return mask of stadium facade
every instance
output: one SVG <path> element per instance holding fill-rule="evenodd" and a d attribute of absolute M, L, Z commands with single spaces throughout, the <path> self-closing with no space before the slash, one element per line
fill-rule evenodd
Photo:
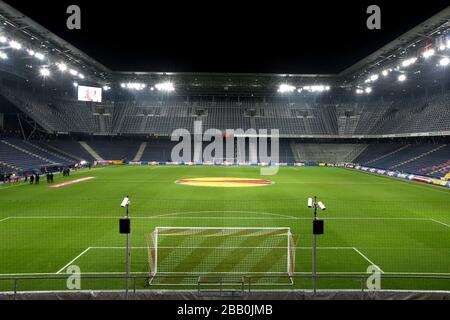
<path fill-rule="evenodd" d="M 195 121 L 201 121 L 204 130 L 251 129 L 279 129 L 281 163 L 334 164 L 353 163 L 372 168 L 443 178 L 450 172 L 450 21 L 450 7 L 444 10 L 361 61 L 338 74 L 236 74 L 121 72 L 111 70 L 6 4 L 0 1 L 0 139 L 0 171 L 4 173 L 21 173 L 52 167 L 69 166 L 82 162 L 122 160 L 129 162 L 167 162 L 175 143 L 169 139 L 175 129 L 193 130 Z M 247 161 L 257 158 L 257 153 L 249 148 Z M 201 156 L 192 152 L 192 162 L 202 163 Z"/>

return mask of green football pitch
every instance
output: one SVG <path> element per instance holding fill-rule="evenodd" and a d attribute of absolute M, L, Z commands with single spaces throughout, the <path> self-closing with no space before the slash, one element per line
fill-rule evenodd
<path fill-rule="evenodd" d="M 120 289 L 124 286 L 122 277 L 125 270 L 125 236 L 119 234 L 119 218 L 125 214 L 120 204 L 124 196 L 129 195 L 131 200 L 130 211 L 132 225 L 131 246 L 131 272 L 136 278 L 132 284 L 140 289 L 164 288 L 184 289 L 190 284 L 195 284 L 199 276 L 248 276 L 255 283 L 278 289 L 311 289 L 312 252 L 312 211 L 307 208 L 307 197 L 316 196 L 327 205 L 327 210 L 318 214 L 325 222 L 325 234 L 318 237 L 317 264 L 319 289 L 359 289 L 370 265 L 376 265 L 381 273 L 383 289 L 450 290 L 450 191 L 442 188 L 338 168 L 306 167 L 283 167 L 275 176 L 261 176 L 258 167 L 148 167 L 114 166 L 76 172 L 70 178 L 56 176 L 56 184 L 85 177 L 96 177 L 90 180 L 52 189 L 42 179 L 40 185 L 23 185 L 0 186 L 0 291 L 11 291 L 15 278 L 23 279 L 15 283 L 17 290 L 63 290 L 66 286 L 67 268 L 75 264 L 82 273 L 82 289 Z M 271 243 L 268 236 L 250 237 L 244 231 L 233 237 L 198 237 L 187 234 L 182 237 L 160 237 L 158 241 L 158 271 L 150 287 L 146 278 L 149 274 L 148 236 L 158 227 L 195 228 L 231 228 L 226 230 L 277 230 L 288 227 L 295 243 L 295 276 L 287 280 L 287 237 L 280 237 L 277 243 Z M 272 180 L 274 184 L 248 188 L 203 187 L 176 184 L 175 180 L 210 177 L 264 179 Z"/>

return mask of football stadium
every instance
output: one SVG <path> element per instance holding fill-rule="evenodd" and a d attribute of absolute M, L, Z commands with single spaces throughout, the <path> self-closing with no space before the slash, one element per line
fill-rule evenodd
<path fill-rule="evenodd" d="M 210 73 L 174 72 L 124 72 L 112 70 L 9 5 L 0 0 L 0 297 L 7 299 L 42 297 L 169 297 L 195 299 L 204 297 L 265 298 L 417 298 L 450 297 L 450 6 L 337 74 Z"/>

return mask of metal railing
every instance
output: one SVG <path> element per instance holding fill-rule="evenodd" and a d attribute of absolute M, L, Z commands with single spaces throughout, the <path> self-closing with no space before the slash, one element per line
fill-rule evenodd
<path fill-rule="evenodd" d="M 218 292 L 226 292 L 225 287 L 230 286 L 235 286 L 236 282 L 230 280 L 237 279 L 237 275 L 210 276 L 216 280 L 208 282 L 207 276 L 191 275 L 157 275 L 152 278 L 151 284 L 147 275 L 132 275 L 128 277 L 124 275 L 81 275 L 79 277 L 82 287 L 74 290 L 68 289 L 67 282 L 73 275 L 18 276 L 0 277 L 0 294 L 10 294 L 15 300 L 18 294 L 25 293 L 64 292 L 125 292 L 125 298 L 134 298 L 138 292 L 157 292 L 162 289 L 170 291 L 190 291 L 197 292 L 200 297 L 201 291 L 200 285 L 207 283 L 210 290 L 213 286 L 217 286 Z M 342 291 L 348 291 L 359 292 L 362 300 L 368 292 L 381 291 L 425 292 L 444 292 L 450 294 L 450 275 L 382 275 L 380 279 L 382 286 L 377 290 L 367 289 L 367 282 L 371 276 L 366 274 L 355 275 L 319 274 L 314 277 L 310 274 L 303 275 L 293 275 L 289 276 L 293 283 L 287 281 L 288 275 L 241 275 L 239 283 L 242 294 L 251 294 L 263 292 L 309 292 L 315 294 L 312 284 L 316 279 L 318 292 L 331 291 L 337 292 Z M 127 291 L 126 287 L 127 280 L 131 285 Z M 65 282 L 59 283 L 55 286 L 52 282 Z M 95 281 L 99 282 L 94 286 Z"/>

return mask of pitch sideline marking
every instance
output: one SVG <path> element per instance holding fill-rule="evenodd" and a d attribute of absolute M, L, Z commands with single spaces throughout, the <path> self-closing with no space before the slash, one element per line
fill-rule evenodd
<path fill-rule="evenodd" d="M 384 274 L 384 272 L 379 266 L 374 263 L 366 256 L 360 251 L 355 247 L 353 247 L 353 251 L 354 250 L 367 261 L 372 265 L 373 265 L 378 268 L 380 272 Z"/>
<path fill-rule="evenodd" d="M 1 218 L 0 223 L 5 221 L 11 219 L 11 217 L 7 217 L 2 219 Z"/>
<path fill-rule="evenodd" d="M 430 220 L 436 223 L 447 227 L 450 228 L 450 225 L 442 222 L 435 219 L 433 219 L 431 218 Z"/>
<path fill-rule="evenodd" d="M 92 247 L 89 247 L 82 252 L 76 257 L 68 263 L 58 271 L 54 274 L 59 274 L 63 271 L 74 262 L 77 260 L 83 255 L 88 252 L 91 248 Z"/>

